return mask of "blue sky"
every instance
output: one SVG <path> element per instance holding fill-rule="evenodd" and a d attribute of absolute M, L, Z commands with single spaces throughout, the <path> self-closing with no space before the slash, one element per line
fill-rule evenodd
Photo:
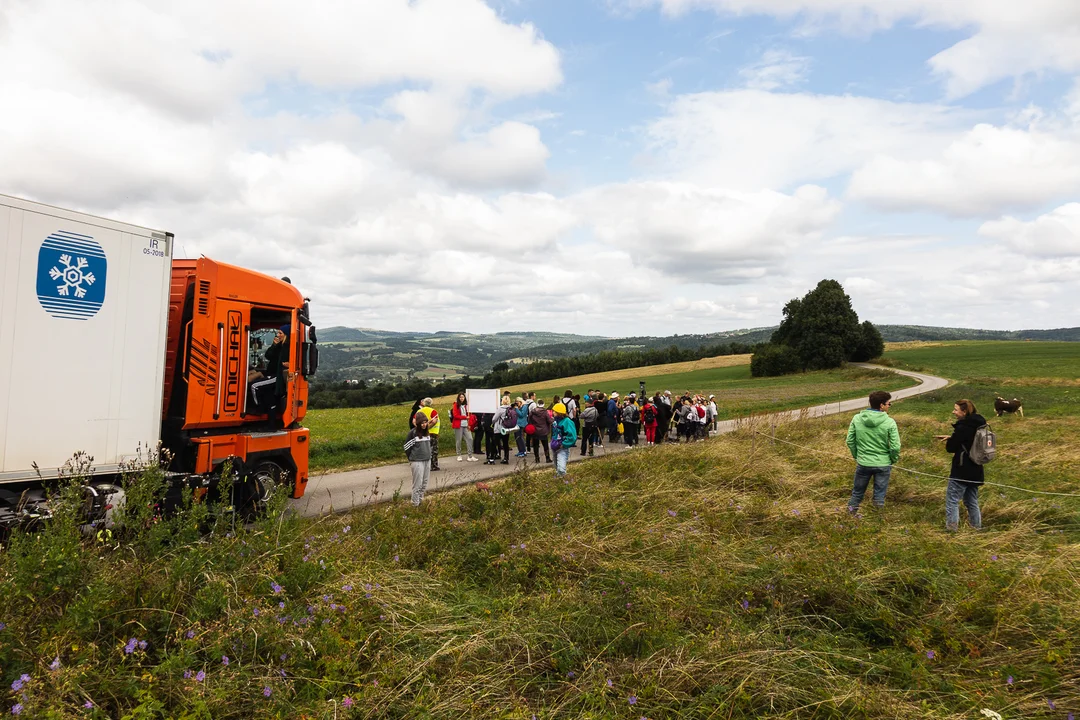
<path fill-rule="evenodd" d="M 25 69 L 0 79 L 0 91 L 19 112 L 0 116 L 0 191 L 172 230 L 184 254 L 202 254 L 293 278 L 311 296 L 319 323 L 421 330 L 557 330 L 607 334 L 701 332 L 775 324 L 784 303 L 828 276 L 844 282 L 861 316 L 879 322 L 1012 328 L 1074 325 L 1080 285 L 1080 4 L 1066 0 L 571 0 L 374 0 L 220 4 L 45 0 L 7 4 L 0 12 L 0 63 Z M 418 287 L 427 292 L 420 306 L 409 300 Z"/>

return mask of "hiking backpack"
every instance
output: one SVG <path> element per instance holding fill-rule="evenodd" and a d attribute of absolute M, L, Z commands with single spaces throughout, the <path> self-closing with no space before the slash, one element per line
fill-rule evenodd
<path fill-rule="evenodd" d="M 622 418 L 624 423 L 629 423 L 636 424 L 639 420 L 640 417 L 638 407 L 634 404 L 629 404 L 623 409 Z"/>
<path fill-rule="evenodd" d="M 994 433 L 988 424 L 984 424 L 976 431 L 972 445 L 968 453 L 969 459 L 977 465 L 985 465 L 993 461 L 996 455 L 996 438 Z"/>
<path fill-rule="evenodd" d="M 656 420 L 655 407 L 649 405 L 644 408 L 643 415 L 644 420 L 645 424 L 652 424 Z"/>
<path fill-rule="evenodd" d="M 599 413 L 596 407 L 590 405 L 583 410 L 581 417 L 585 425 L 595 425 L 598 420 Z"/>
<path fill-rule="evenodd" d="M 506 407 L 506 411 L 502 416 L 500 424 L 504 431 L 516 430 L 518 422 L 518 413 L 515 407 L 509 406 L 511 407 Z"/>

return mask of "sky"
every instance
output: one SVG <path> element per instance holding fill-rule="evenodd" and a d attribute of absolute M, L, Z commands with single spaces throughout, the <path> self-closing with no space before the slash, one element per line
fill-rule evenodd
<path fill-rule="evenodd" d="M 232 0 L 0 0 L 0 192 L 173 232 L 177 257 L 207 257 L 290 278 L 311 300 L 315 324 L 417 331 L 552 331 L 614 336 L 704 333 L 777 324 L 784 304 L 829 277 L 843 283 L 860 318 L 880 323 L 1011 329 L 1080 326 L 1080 2 L 1066 0 Z"/>

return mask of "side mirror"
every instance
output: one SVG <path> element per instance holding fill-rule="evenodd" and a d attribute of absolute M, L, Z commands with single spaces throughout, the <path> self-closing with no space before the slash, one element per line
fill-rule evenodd
<path fill-rule="evenodd" d="M 301 373 L 305 378 L 316 374 L 319 362 L 319 351 L 317 345 L 317 339 L 314 326 L 308 327 L 308 341 L 301 344 Z"/>

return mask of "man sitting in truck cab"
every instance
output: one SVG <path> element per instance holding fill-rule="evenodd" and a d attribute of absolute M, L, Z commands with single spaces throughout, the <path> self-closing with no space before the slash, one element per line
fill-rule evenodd
<path fill-rule="evenodd" d="M 290 325 L 284 325 L 276 330 L 273 342 L 265 353 L 266 365 L 265 374 L 259 373 L 260 379 L 253 381 L 249 380 L 251 396 L 258 412 L 268 414 L 282 409 L 282 400 L 287 392 L 287 382 L 289 371 L 289 347 Z"/>

